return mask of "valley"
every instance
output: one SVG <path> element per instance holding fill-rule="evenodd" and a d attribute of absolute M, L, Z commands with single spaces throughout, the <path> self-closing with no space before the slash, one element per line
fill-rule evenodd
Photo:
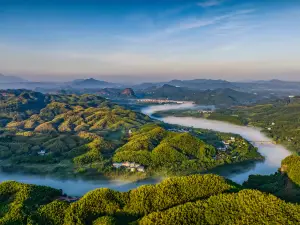
<path fill-rule="evenodd" d="M 155 104 L 141 103 L 127 99 L 117 99 L 113 101 L 93 94 L 46 94 L 25 90 L 10 90 L 1 92 L 1 131 L 0 142 L 1 148 L 0 197 L 3 201 L 0 206 L 0 223 L 33 224 L 55 224 L 59 225 L 80 224 L 171 224 L 175 221 L 186 221 L 185 215 L 189 215 L 188 222 L 210 224 L 210 221 L 239 223 L 238 221 L 246 219 L 250 221 L 288 223 L 297 223 L 300 219 L 291 213 L 299 210 L 297 205 L 299 192 L 298 156 L 288 156 L 292 153 L 281 146 L 273 144 L 271 140 L 253 127 L 239 126 L 245 124 L 231 121 L 227 118 L 235 117 L 227 112 L 235 107 L 198 106 L 188 102 Z M 248 214 L 241 218 L 228 216 L 219 212 L 220 205 L 229 205 L 225 208 L 231 212 L 241 213 L 244 209 L 256 212 L 255 216 Z M 264 212 L 254 210 L 262 206 L 266 203 Z M 198 109 L 199 116 L 193 117 L 194 107 Z M 276 217 L 270 215 L 274 210 L 278 213 Z M 210 217 L 204 215 L 214 209 Z M 282 172 L 277 172 L 280 167 Z"/>

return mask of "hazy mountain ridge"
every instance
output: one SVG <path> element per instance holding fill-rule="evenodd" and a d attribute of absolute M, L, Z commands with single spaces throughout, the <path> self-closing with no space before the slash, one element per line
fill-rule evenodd
<path fill-rule="evenodd" d="M 183 88 L 187 88 L 191 90 L 209 90 L 224 89 L 229 88 L 237 91 L 248 92 L 266 94 L 274 93 L 275 95 L 279 95 L 300 94 L 300 82 L 285 81 L 279 80 L 254 81 L 246 82 L 232 82 L 224 80 L 199 79 L 198 79 L 192 80 L 173 80 L 165 82 L 149 83 L 144 83 L 137 85 L 131 87 L 136 91 L 146 91 L 150 88 L 151 89 L 161 87 L 166 84 L 174 86 Z"/>
<path fill-rule="evenodd" d="M 8 83 L 23 82 L 28 82 L 28 81 L 22 78 L 15 76 L 8 76 L 0 73 L 0 83 Z"/>
<path fill-rule="evenodd" d="M 67 82 L 39 82 L 27 81 L 21 78 L 13 76 L 5 76 L 0 73 L 0 89 L 27 89 L 45 92 L 53 92 L 68 89 L 73 90 L 95 89 L 96 92 L 98 89 L 113 88 L 120 89 L 131 88 L 134 92 L 139 93 L 148 92 L 164 86 L 165 85 L 170 85 L 179 88 L 185 88 L 190 90 L 203 91 L 207 90 L 228 89 L 243 92 L 247 92 L 264 95 L 274 95 L 279 96 L 296 95 L 300 94 L 300 82 L 285 81 L 273 79 L 274 80 L 266 80 L 239 82 L 234 82 L 223 80 L 204 79 L 182 80 L 172 80 L 164 82 L 151 82 L 132 85 L 128 84 L 122 84 L 122 82 L 114 83 L 93 78 L 83 79 L 78 79 Z"/>
<path fill-rule="evenodd" d="M 247 104 L 255 102 L 261 99 L 261 97 L 250 93 L 243 92 L 237 91 L 233 89 L 228 88 L 202 91 L 200 90 L 192 90 L 187 88 L 181 87 L 177 87 L 167 84 L 166 84 L 161 87 L 156 88 L 152 87 L 142 91 L 136 93 L 145 98 L 159 98 L 177 100 L 193 101 L 197 104 L 212 105 L 217 105 L 221 106 L 222 105 L 226 106 L 231 105 Z"/>

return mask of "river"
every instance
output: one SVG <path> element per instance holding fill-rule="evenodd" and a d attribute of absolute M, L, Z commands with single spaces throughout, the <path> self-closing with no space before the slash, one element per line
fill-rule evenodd
<path fill-rule="evenodd" d="M 135 182 L 128 182 L 116 180 L 112 181 L 104 180 L 95 180 L 61 179 L 49 177 L 16 173 L 0 173 L 0 182 L 8 180 L 13 180 L 25 183 L 43 185 L 49 186 L 54 188 L 61 189 L 69 195 L 76 196 L 80 196 L 91 190 L 104 187 L 120 191 L 127 191 L 142 185 L 159 183 L 162 179 L 151 179 Z M 256 146 L 261 154 L 265 157 L 266 161 L 247 164 L 233 165 L 229 165 L 217 168 L 211 172 L 224 176 L 238 183 L 241 183 L 246 180 L 250 174 L 258 174 L 265 175 L 273 173 L 280 167 L 281 160 L 291 154 L 289 151 L 282 146 L 273 144 L 258 144 Z M 159 119 L 166 123 L 186 126 L 198 128 L 209 129 L 217 131 L 239 134 L 250 141 L 272 141 L 258 130 L 258 129 L 247 127 L 238 126 L 222 122 L 190 117 L 165 117 Z M 143 109 L 142 112 L 150 116 L 155 112 L 166 110 L 184 108 L 191 108 L 195 106 L 192 104 L 186 104 L 176 105 L 167 105 L 151 106 Z"/>
<path fill-rule="evenodd" d="M 249 175 L 253 174 L 268 175 L 276 172 L 281 165 L 281 161 L 292 153 L 284 147 L 280 145 L 272 144 L 272 140 L 259 131 L 261 130 L 251 127 L 241 126 L 230 124 L 225 122 L 209 120 L 201 118 L 185 117 L 180 117 L 168 116 L 170 117 L 156 118 L 166 123 L 198 128 L 214 130 L 214 131 L 238 134 L 249 141 L 254 142 L 271 142 L 267 144 L 253 144 L 258 148 L 258 152 L 266 158 L 263 162 L 259 162 L 235 165 L 229 165 L 223 166 L 211 171 L 213 172 L 226 177 L 240 184 L 247 180 Z M 182 109 L 186 108 L 190 109 L 196 107 L 191 103 L 187 104 L 183 104 L 177 105 L 173 104 L 163 105 L 157 105 L 148 107 L 143 109 L 142 112 L 150 116 L 154 113 L 160 111 L 165 111 L 175 109 Z"/>

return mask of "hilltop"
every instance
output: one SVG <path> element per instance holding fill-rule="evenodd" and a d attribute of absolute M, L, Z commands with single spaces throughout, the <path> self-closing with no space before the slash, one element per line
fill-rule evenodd
<path fill-rule="evenodd" d="M 156 185 L 146 185 L 127 192 L 119 192 L 104 188 L 97 189 L 89 192 L 75 202 L 71 203 L 61 200 L 62 192 L 53 188 L 19 183 L 11 181 L 0 183 L 0 197 L 1 201 L 0 216 L 0 223 L 4 225 L 15 224 L 74 225 L 83 224 L 99 225 L 138 224 L 142 225 L 157 224 L 261 224 L 277 223 L 282 224 L 299 224 L 300 205 L 288 203 L 272 195 L 255 190 L 247 189 L 219 176 L 207 174 L 208 175 L 195 175 L 183 177 L 175 177 L 169 178 Z"/>
<path fill-rule="evenodd" d="M 23 82 L 27 82 L 27 81 L 19 77 L 15 76 L 11 76 L 5 75 L 0 73 L 0 83 L 14 83 Z"/>

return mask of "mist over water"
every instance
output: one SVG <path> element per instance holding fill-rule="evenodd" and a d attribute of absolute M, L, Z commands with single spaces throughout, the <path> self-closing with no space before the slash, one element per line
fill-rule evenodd
<path fill-rule="evenodd" d="M 248 179 L 248 176 L 252 174 L 268 175 L 273 173 L 277 171 L 281 164 L 282 160 L 291 154 L 286 148 L 280 145 L 272 144 L 272 140 L 261 133 L 259 129 L 248 127 L 233 125 L 225 122 L 209 120 L 201 118 L 185 117 L 180 117 L 168 116 L 170 117 L 157 118 L 166 123 L 180 125 L 190 127 L 206 129 L 222 132 L 238 134 L 240 135 L 249 141 L 258 142 L 264 141 L 265 142 L 271 142 L 266 144 L 254 144 L 258 149 L 258 150 L 265 158 L 265 162 L 257 162 L 249 167 L 249 164 L 244 167 L 232 165 L 231 169 L 229 166 L 223 167 L 228 171 L 218 171 L 218 174 L 223 175 L 232 180 L 238 183 L 241 183 Z M 141 111 L 150 116 L 154 113 L 160 111 L 166 111 L 174 109 L 182 109 L 193 108 L 196 106 L 192 104 L 184 104 L 180 105 L 168 105 L 150 106 Z"/>
<path fill-rule="evenodd" d="M 33 175 L 24 174 L 18 173 L 4 173 L 0 172 L 0 182 L 11 180 L 29 184 L 43 185 L 52 187 L 58 189 L 62 189 L 64 193 L 73 196 L 81 196 L 90 191 L 99 188 L 109 188 L 118 191 L 127 191 L 138 187 L 142 185 L 158 183 L 163 179 L 149 179 L 135 182 L 127 181 L 129 182 L 118 180 L 93 180 L 71 179 L 60 179 L 47 176 Z"/>
<path fill-rule="evenodd" d="M 190 103 L 178 104 L 171 104 L 155 105 L 142 109 L 142 113 L 147 114 L 145 115 L 150 115 L 150 116 L 154 113 L 160 111 L 178 110 L 183 109 L 190 109 L 195 108 L 195 104 L 192 102 L 188 102 Z"/>

